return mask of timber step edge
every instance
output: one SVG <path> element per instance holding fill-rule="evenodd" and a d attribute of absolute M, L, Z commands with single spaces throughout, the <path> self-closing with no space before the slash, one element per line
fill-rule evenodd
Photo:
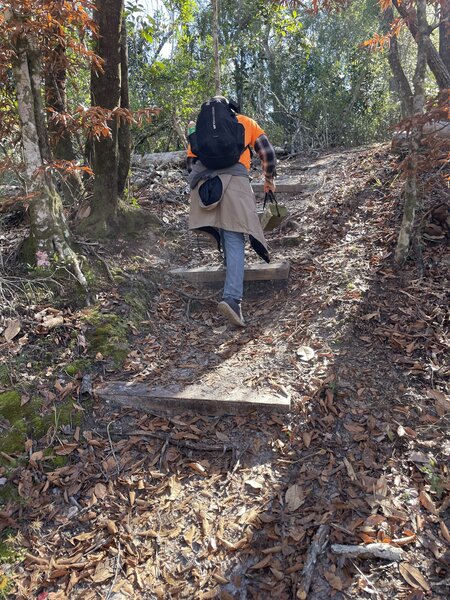
<path fill-rule="evenodd" d="M 144 383 L 122 382 L 118 381 L 97 386 L 94 393 L 97 398 L 111 404 L 134 408 L 138 410 L 161 414 L 179 414 L 187 412 L 198 413 L 210 415 L 231 415 L 248 413 L 256 411 L 267 413 L 288 413 L 291 407 L 290 398 L 276 395 L 269 391 L 256 390 L 246 387 L 237 387 L 232 390 L 218 390 L 206 389 L 198 385 L 190 385 L 181 390 L 171 390 L 167 388 L 156 388 Z"/>

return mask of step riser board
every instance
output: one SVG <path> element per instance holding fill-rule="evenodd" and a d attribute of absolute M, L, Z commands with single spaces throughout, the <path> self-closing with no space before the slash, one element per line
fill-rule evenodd
<path fill-rule="evenodd" d="M 230 415 L 250 413 L 256 411 L 266 413 L 286 413 L 290 411 L 290 399 L 280 396 L 273 395 L 269 392 L 264 392 L 243 388 L 233 390 L 230 394 L 208 394 L 206 390 L 200 390 L 198 386 L 192 386 L 178 392 L 170 392 L 160 388 L 153 388 L 146 384 L 117 382 L 98 386 L 95 391 L 96 398 L 112 404 L 124 406 L 159 414 L 165 414 L 178 415 L 186 412 L 213 415 Z"/>
<path fill-rule="evenodd" d="M 287 261 L 280 263 L 276 263 L 252 265 L 246 267 L 244 273 L 244 281 L 264 281 L 287 280 L 289 275 L 290 263 Z M 225 281 L 226 269 L 221 266 L 215 266 L 213 267 L 202 267 L 191 269 L 182 269 L 184 268 L 173 269 L 169 272 L 174 276 L 179 277 L 192 283 L 206 283 L 221 282 Z"/>

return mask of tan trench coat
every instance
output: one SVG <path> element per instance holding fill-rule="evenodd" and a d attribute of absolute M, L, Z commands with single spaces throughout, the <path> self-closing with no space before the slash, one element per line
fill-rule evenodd
<path fill-rule="evenodd" d="M 267 245 L 257 212 L 255 196 L 247 177 L 224 174 L 219 174 L 223 187 L 223 198 L 217 206 L 209 210 L 201 207 L 199 200 L 199 194 L 198 190 L 202 181 L 191 191 L 191 196 L 189 220 L 189 229 L 200 229 L 207 228 L 222 229 L 239 232 L 249 235 L 252 247 L 265 261 L 269 262 Z"/>

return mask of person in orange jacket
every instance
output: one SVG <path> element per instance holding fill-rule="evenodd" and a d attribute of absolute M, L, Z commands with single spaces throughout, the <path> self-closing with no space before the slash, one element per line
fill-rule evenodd
<path fill-rule="evenodd" d="M 266 243 L 256 208 L 256 200 L 250 184 L 249 174 L 251 161 L 251 147 L 261 160 L 264 177 L 264 192 L 275 191 L 276 159 L 275 152 L 264 131 L 254 120 L 234 110 L 235 118 L 244 127 L 245 147 L 236 164 L 222 169 L 208 169 L 193 152 L 190 143 L 187 152 L 188 181 L 191 189 L 191 197 L 189 221 L 189 228 L 203 231 L 214 236 L 219 248 L 223 247 L 226 267 L 226 276 L 222 300 L 218 305 L 218 311 L 234 325 L 245 327 L 241 305 L 242 300 L 245 258 L 245 235 L 249 236 L 251 246 L 266 262 L 270 261 Z M 209 102 L 228 103 L 227 99 L 222 96 L 214 96 Z"/>

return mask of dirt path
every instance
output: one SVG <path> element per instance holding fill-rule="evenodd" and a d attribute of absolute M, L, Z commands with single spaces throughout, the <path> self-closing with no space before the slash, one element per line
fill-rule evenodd
<path fill-rule="evenodd" d="M 92 426 L 70 448 L 68 464 L 49 473 L 32 463 L 22 471 L 19 482 L 33 500 L 20 519 L 21 542 L 28 544 L 27 556 L 15 575 L 18 588 L 32 591 L 15 597 L 64 598 L 157 598 L 284 599 L 375 598 L 448 598 L 449 592 L 449 389 L 448 301 L 449 249 L 446 239 L 424 246 L 425 276 L 420 280 L 413 264 L 399 274 L 393 271 L 391 258 L 399 214 L 400 185 L 394 161 L 383 146 L 327 154 L 319 159 L 286 161 L 279 167 L 282 174 L 301 174 L 311 186 L 310 192 L 281 198 L 290 208 L 291 220 L 269 236 L 273 259 L 290 259 L 291 276 L 285 288 L 252 287 L 245 296 L 244 309 L 248 324 L 244 332 L 227 326 L 215 310 L 214 290 L 208 292 L 181 285 L 166 275 L 168 266 L 203 264 L 219 260 L 212 250 L 197 251 L 195 242 L 186 231 L 186 203 L 165 205 L 153 195 L 147 204 L 165 218 L 169 231 L 179 231 L 176 253 L 172 242 L 162 243 L 156 256 L 141 243 L 129 263 L 142 274 L 151 269 L 160 271 L 159 287 L 122 371 L 105 372 L 104 378 L 144 381 L 157 385 L 200 383 L 211 388 L 243 385 L 291 397 L 293 409 L 288 418 L 258 415 L 215 418 L 189 414 L 168 419 L 94 404 Z M 340 558 L 332 551 L 332 544 L 360 544 L 378 541 L 403 550 L 401 564 L 382 560 Z M 310 564 L 312 577 L 309 592 L 304 570 L 321 530 L 325 545 Z M 297 245 L 282 246 L 285 235 L 298 236 Z M 118 301 L 114 293 L 105 303 Z"/>

